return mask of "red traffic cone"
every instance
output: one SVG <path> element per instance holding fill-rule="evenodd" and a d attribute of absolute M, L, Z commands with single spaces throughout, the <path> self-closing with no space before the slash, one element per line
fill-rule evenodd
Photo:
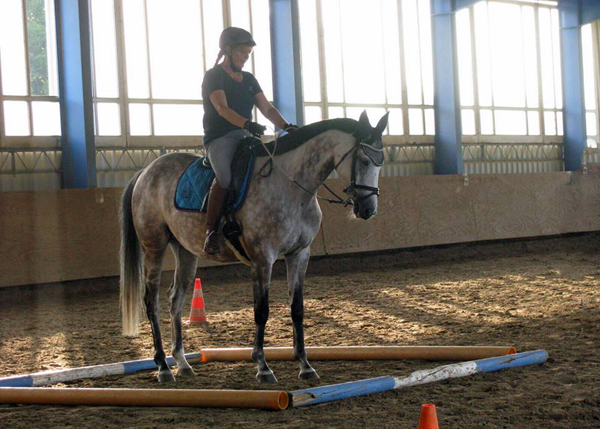
<path fill-rule="evenodd" d="M 422 407 L 420 419 L 418 429 L 439 429 L 437 416 L 436 412 L 436 408 L 434 404 L 423 404 Z"/>
<path fill-rule="evenodd" d="M 202 324 L 207 322 L 204 299 L 202 289 L 201 281 L 198 277 L 195 281 L 191 308 L 189 320 L 189 325 L 197 325 Z"/>

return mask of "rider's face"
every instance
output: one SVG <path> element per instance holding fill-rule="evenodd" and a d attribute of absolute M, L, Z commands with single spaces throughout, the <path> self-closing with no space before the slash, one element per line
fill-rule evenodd
<path fill-rule="evenodd" d="M 243 45 L 237 47 L 231 51 L 231 60 L 233 64 L 236 68 L 240 70 L 242 69 L 252 53 L 253 49 L 252 46 Z"/>

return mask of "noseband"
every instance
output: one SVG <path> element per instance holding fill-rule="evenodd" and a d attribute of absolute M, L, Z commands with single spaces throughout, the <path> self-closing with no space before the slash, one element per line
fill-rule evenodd
<path fill-rule="evenodd" d="M 377 148 L 368 143 L 364 142 L 357 136 L 356 143 L 353 148 L 346 152 L 339 162 L 335 166 L 335 170 L 345 160 L 350 153 L 352 153 L 351 183 L 342 191 L 349 197 L 343 201 L 344 205 L 345 206 L 358 203 L 374 195 L 379 196 L 380 192 L 378 187 L 373 187 L 356 183 L 356 174 L 359 149 L 362 149 L 366 156 L 377 166 L 382 166 L 384 161 L 383 148 Z M 364 195 L 360 196 L 357 191 L 360 190 L 369 191 Z"/>

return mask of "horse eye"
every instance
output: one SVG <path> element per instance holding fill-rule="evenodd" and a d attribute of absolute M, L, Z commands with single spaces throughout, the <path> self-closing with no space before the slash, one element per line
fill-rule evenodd
<path fill-rule="evenodd" d="M 361 161 L 360 162 L 363 167 L 367 167 L 369 166 L 369 162 L 367 160 L 361 159 Z"/>

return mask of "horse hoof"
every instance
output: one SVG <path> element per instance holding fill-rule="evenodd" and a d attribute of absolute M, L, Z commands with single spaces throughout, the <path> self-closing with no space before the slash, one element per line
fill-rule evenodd
<path fill-rule="evenodd" d="M 158 376 L 158 381 L 161 383 L 170 383 L 175 382 L 175 378 L 172 373 L 173 372 L 165 372 L 167 371 L 160 373 L 159 371 Z"/>
<path fill-rule="evenodd" d="M 257 379 L 259 383 L 276 383 L 278 382 L 274 374 L 271 370 L 265 371 L 260 371 L 260 369 L 256 376 L 256 380 Z"/>
<path fill-rule="evenodd" d="M 182 369 L 178 369 L 177 373 L 178 377 L 187 378 L 192 378 L 196 377 L 196 373 L 194 372 L 192 368 L 180 368 Z"/>
<path fill-rule="evenodd" d="M 312 369 L 306 370 L 301 370 L 298 376 L 299 379 L 304 380 L 320 380 L 319 376 L 315 370 L 311 368 Z"/>

